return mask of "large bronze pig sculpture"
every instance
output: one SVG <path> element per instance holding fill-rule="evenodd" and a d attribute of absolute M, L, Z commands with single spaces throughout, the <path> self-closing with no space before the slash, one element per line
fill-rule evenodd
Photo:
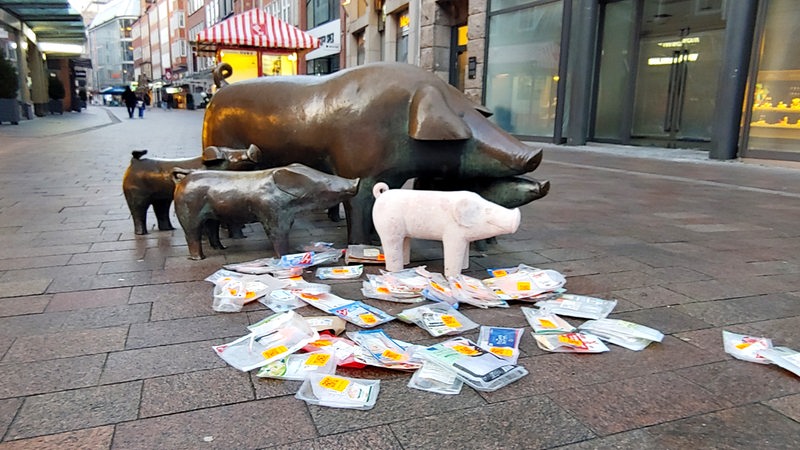
<path fill-rule="evenodd" d="M 370 238 L 372 230 L 373 185 L 380 179 L 395 189 L 413 177 L 438 177 L 449 178 L 472 177 L 505 178 L 533 171 L 541 161 L 542 151 L 527 146 L 486 119 L 488 112 L 432 73 L 410 64 L 394 63 L 374 63 L 351 68 L 326 76 L 265 77 L 237 82 L 220 89 L 205 111 L 202 139 L 203 146 L 241 147 L 253 143 L 262 149 L 265 163 L 272 167 L 297 162 L 347 178 L 361 178 L 361 186 L 357 195 L 345 203 L 349 243 L 366 243 Z"/>
<path fill-rule="evenodd" d="M 132 152 L 132 159 L 123 177 L 123 190 L 134 224 L 134 232 L 138 235 L 147 234 L 146 218 L 148 208 L 152 205 L 158 224 L 158 230 L 173 230 L 169 216 L 169 209 L 172 202 L 175 185 L 172 175 L 173 168 L 178 167 L 189 169 L 251 170 L 256 168 L 256 163 L 260 158 L 259 149 L 252 145 L 244 145 L 240 149 L 224 148 L 213 146 L 206 147 L 201 157 L 178 159 L 142 158 L 148 150 L 136 150 Z"/>
<path fill-rule="evenodd" d="M 184 231 L 191 259 L 204 259 L 200 236 L 207 230 L 212 247 L 219 245 L 218 223 L 261 223 L 267 236 L 272 242 L 276 255 L 281 256 L 289 251 L 289 232 L 297 213 L 317 209 L 326 209 L 355 195 L 358 190 L 359 179 L 347 179 L 321 172 L 301 164 L 292 164 L 285 167 L 246 172 L 218 171 L 188 171 L 180 169 L 174 169 L 176 187 L 174 197 L 176 214 Z"/>

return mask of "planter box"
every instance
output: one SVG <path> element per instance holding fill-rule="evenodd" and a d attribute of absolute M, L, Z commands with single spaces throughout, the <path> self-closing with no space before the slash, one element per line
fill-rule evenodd
<path fill-rule="evenodd" d="M 5 122 L 10 122 L 11 124 L 18 125 L 20 118 L 20 108 L 17 99 L 0 99 L 0 123 Z"/>

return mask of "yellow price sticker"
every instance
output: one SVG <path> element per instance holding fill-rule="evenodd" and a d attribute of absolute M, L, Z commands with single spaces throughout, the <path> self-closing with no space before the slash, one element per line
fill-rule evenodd
<path fill-rule="evenodd" d="M 286 346 L 282 345 L 279 346 L 275 347 L 266 350 L 262 352 L 262 356 L 266 359 L 270 359 L 283 353 L 289 352 Z"/>
<path fill-rule="evenodd" d="M 584 347 L 586 346 L 582 340 L 573 333 L 558 335 L 558 340 L 563 343 L 578 347 Z"/>
<path fill-rule="evenodd" d="M 442 322 L 448 327 L 453 328 L 457 328 L 461 327 L 461 325 L 459 321 L 452 316 L 448 315 L 442 315 L 441 318 Z"/>
<path fill-rule="evenodd" d="M 506 270 L 496 270 L 492 272 L 492 275 L 495 277 L 502 277 L 507 275 L 508 274 Z"/>
<path fill-rule="evenodd" d="M 531 289 L 531 283 L 527 281 L 519 281 L 521 282 L 517 282 L 517 290 L 522 291 L 532 290 Z"/>
<path fill-rule="evenodd" d="M 377 323 L 377 319 L 374 314 L 370 313 L 364 313 L 366 314 L 361 314 L 359 317 L 364 323 L 369 324 L 373 324 Z"/>
<path fill-rule="evenodd" d="M 313 354 L 307 358 L 305 364 L 309 366 L 322 366 L 326 364 L 330 359 L 331 355 L 327 354 Z"/>
<path fill-rule="evenodd" d="M 319 385 L 327 389 L 333 390 L 338 392 L 342 392 L 346 389 L 350 382 L 349 380 L 340 377 L 332 376 L 326 376 L 320 380 Z"/>
<path fill-rule="evenodd" d="M 456 344 L 451 348 L 459 353 L 470 356 L 476 355 L 480 354 L 480 352 L 468 346 L 459 344 Z"/>
<path fill-rule="evenodd" d="M 256 297 L 256 292 L 254 291 L 246 291 L 245 299 L 252 299 Z"/>
<path fill-rule="evenodd" d="M 382 287 L 379 287 L 375 290 L 379 293 L 386 294 L 390 294 L 390 290 L 388 288 L 384 287 L 380 286 Z"/>
<path fill-rule="evenodd" d="M 380 261 L 385 261 L 385 256 L 384 254 L 380 254 L 377 256 L 377 260 Z"/>
<path fill-rule="evenodd" d="M 382 352 L 382 356 L 383 356 L 389 359 L 396 361 L 403 359 L 403 355 L 390 349 L 387 349 Z"/>
<path fill-rule="evenodd" d="M 538 319 L 540 325 L 544 328 L 557 328 L 557 326 L 551 321 L 547 319 Z"/>
<path fill-rule="evenodd" d="M 742 350 L 748 347 L 753 344 L 750 342 L 744 342 L 742 343 L 738 344 L 737 343 L 736 348 Z"/>
<path fill-rule="evenodd" d="M 309 300 L 316 301 L 320 299 L 320 297 L 316 295 L 305 293 L 301 293 L 300 296 L 301 298 Z"/>
<path fill-rule="evenodd" d="M 332 268 L 332 273 L 337 274 L 344 274 L 349 272 L 349 270 L 345 268 L 334 268 L 333 270 Z"/>
<path fill-rule="evenodd" d="M 443 292 L 445 292 L 445 290 L 442 286 L 435 282 L 431 281 L 430 283 L 432 287 L 438 291 Z"/>
<path fill-rule="evenodd" d="M 332 345 L 332 342 L 328 340 L 324 340 L 322 339 L 310 343 L 310 345 L 316 346 L 319 347 L 328 346 Z"/>
<path fill-rule="evenodd" d="M 491 347 L 490 350 L 493 354 L 504 357 L 512 357 L 514 353 L 513 349 L 506 347 Z"/>

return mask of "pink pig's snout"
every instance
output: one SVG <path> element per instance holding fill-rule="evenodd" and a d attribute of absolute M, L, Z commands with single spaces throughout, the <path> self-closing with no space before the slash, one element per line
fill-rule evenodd
<path fill-rule="evenodd" d="M 521 214 L 519 208 L 509 209 L 500 207 L 493 210 L 493 214 L 490 215 L 488 221 L 492 225 L 503 232 L 497 234 L 511 234 L 517 231 L 521 222 Z"/>

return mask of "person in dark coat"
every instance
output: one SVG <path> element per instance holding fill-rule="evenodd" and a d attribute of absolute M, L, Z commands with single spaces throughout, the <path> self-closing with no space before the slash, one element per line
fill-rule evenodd
<path fill-rule="evenodd" d="M 126 86 L 125 90 L 122 95 L 122 99 L 126 106 L 129 116 L 132 120 L 136 106 L 138 100 L 136 94 L 131 90 L 129 86 Z"/>

